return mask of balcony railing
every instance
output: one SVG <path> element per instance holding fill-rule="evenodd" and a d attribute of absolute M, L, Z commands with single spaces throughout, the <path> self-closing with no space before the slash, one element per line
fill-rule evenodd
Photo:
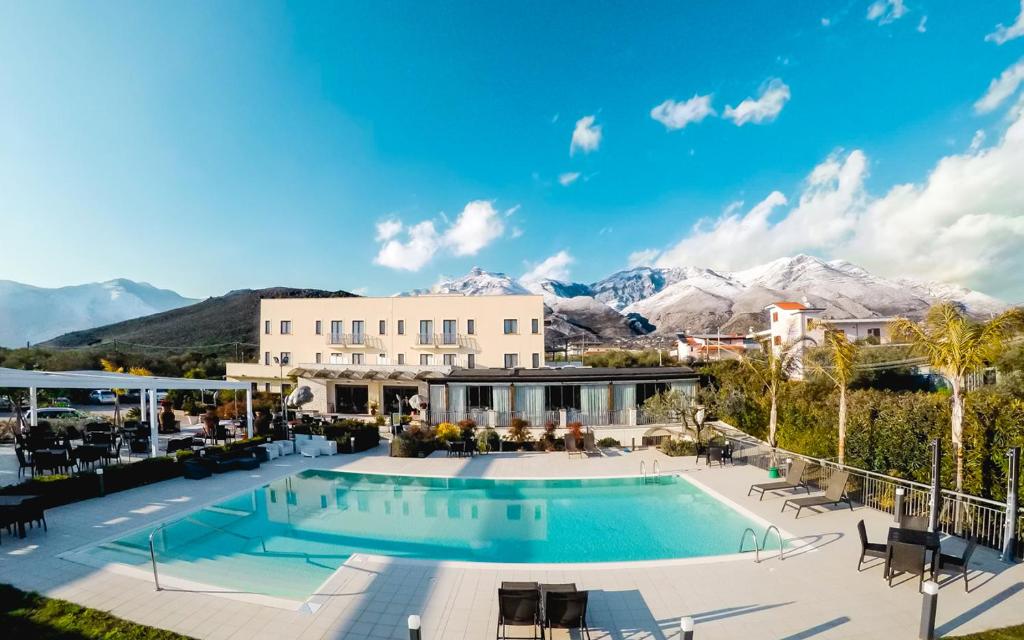
<path fill-rule="evenodd" d="M 382 343 L 378 338 L 362 333 L 350 334 L 352 333 L 332 333 L 327 336 L 327 342 L 329 345 L 336 346 L 360 348 L 364 347 L 371 348 L 381 348 Z"/>
<path fill-rule="evenodd" d="M 457 333 L 418 333 L 416 336 L 416 346 L 443 347 L 466 347 L 470 346 L 471 342 L 465 335 Z"/>

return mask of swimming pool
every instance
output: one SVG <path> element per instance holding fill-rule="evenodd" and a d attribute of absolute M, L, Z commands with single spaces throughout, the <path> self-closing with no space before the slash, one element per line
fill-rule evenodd
<path fill-rule="evenodd" d="M 688 558 L 736 553 L 743 530 L 751 526 L 760 536 L 765 527 L 678 475 L 644 481 L 639 477 L 543 480 L 418 477 L 311 470 L 275 481 L 246 494 L 204 508 L 159 526 L 153 540 L 160 574 L 222 588 L 293 599 L 306 599 L 354 553 L 423 559 L 510 563 L 578 563 Z M 88 550 L 92 561 L 126 563 L 148 569 L 150 527 Z"/>

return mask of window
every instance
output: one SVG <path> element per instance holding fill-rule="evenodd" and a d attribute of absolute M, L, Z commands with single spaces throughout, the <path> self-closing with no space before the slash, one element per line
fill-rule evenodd
<path fill-rule="evenodd" d="M 541 366 L 540 363 L 540 358 L 539 353 L 533 353 L 532 356 L 532 367 L 534 368 L 538 368 Z"/>
<path fill-rule="evenodd" d="M 281 352 L 279 356 L 279 362 L 281 365 L 285 365 L 289 364 L 290 360 L 290 352 Z"/>
<path fill-rule="evenodd" d="M 806 322 L 806 326 L 807 330 L 813 330 L 813 329 L 815 325 L 815 319 L 813 318 L 807 318 Z"/>
<path fill-rule="evenodd" d="M 518 354 L 504 354 L 504 368 L 513 368 L 518 367 Z"/>
<path fill-rule="evenodd" d="M 352 330 L 352 340 L 353 344 L 364 344 L 364 321 L 360 320 L 353 320 L 351 324 Z"/>
<path fill-rule="evenodd" d="M 322 360 L 322 355 L 320 352 L 316 352 L 318 353 L 315 353 L 315 363 L 320 364 Z"/>
<path fill-rule="evenodd" d="M 443 320 L 442 329 L 443 327 L 443 344 L 448 345 L 452 345 L 457 344 L 457 324 L 456 320 Z"/>
<path fill-rule="evenodd" d="M 316 320 L 315 323 L 315 334 L 318 335 L 322 335 L 322 321 L 320 320 Z"/>
<path fill-rule="evenodd" d="M 271 391 L 271 384 L 269 383 L 265 383 L 265 391 L 266 393 L 270 393 Z"/>
<path fill-rule="evenodd" d="M 493 404 L 493 387 L 488 385 L 482 386 L 466 386 L 466 402 L 467 408 L 488 410 L 492 408 Z"/>
<path fill-rule="evenodd" d="M 379 335 L 386 335 L 386 320 L 380 320 L 379 323 Z"/>
<path fill-rule="evenodd" d="M 456 366 L 456 354 L 443 354 L 443 364 L 446 366 Z"/>
<path fill-rule="evenodd" d="M 433 320 L 421 320 L 419 323 L 419 327 L 418 344 L 432 344 L 433 340 Z"/>
<path fill-rule="evenodd" d="M 432 354 L 420 354 L 420 366 L 427 366 L 432 365 L 432 358 L 433 358 Z"/>
<path fill-rule="evenodd" d="M 335 386 L 335 409 L 338 413 L 355 414 L 364 414 L 368 412 L 368 387 L 364 385 L 343 385 L 339 384 Z"/>
<path fill-rule="evenodd" d="M 383 353 L 381 353 L 377 355 L 377 363 L 386 365 L 389 364 L 388 358 L 387 354 Z"/>
<path fill-rule="evenodd" d="M 870 337 L 879 338 L 881 337 L 880 330 L 880 328 L 869 328 L 867 331 L 867 335 Z"/>
<path fill-rule="evenodd" d="M 531 320 L 531 331 L 533 334 L 537 334 L 540 332 L 539 327 L 539 319 L 535 318 Z"/>
<path fill-rule="evenodd" d="M 271 334 L 271 321 L 267 319 L 264 323 L 264 334 L 269 335 Z"/>
<path fill-rule="evenodd" d="M 544 387 L 545 391 L 545 405 L 548 410 L 571 409 L 579 410 L 581 407 L 581 389 L 580 385 L 551 385 Z"/>
<path fill-rule="evenodd" d="M 518 334 L 518 321 L 515 319 L 504 319 L 503 326 L 504 334 L 508 335 L 511 334 Z"/>
<path fill-rule="evenodd" d="M 475 319 L 468 319 L 466 326 L 466 331 L 469 336 L 475 334 Z"/>
<path fill-rule="evenodd" d="M 475 368 L 475 354 L 467 354 L 467 368 L 471 368 L 469 369 Z"/>
<path fill-rule="evenodd" d="M 782 344 L 782 340 L 781 336 L 774 336 L 773 340 L 773 344 L 777 346 L 781 346 Z"/>
<path fill-rule="evenodd" d="M 329 358 L 330 364 L 344 364 L 344 354 L 330 353 Z"/>
<path fill-rule="evenodd" d="M 331 343 L 340 345 L 344 331 L 343 321 L 339 320 L 333 320 L 331 323 Z"/>
<path fill-rule="evenodd" d="M 287 320 L 282 320 L 280 323 L 280 333 L 283 335 L 287 335 L 291 333 L 291 321 Z"/>
<path fill-rule="evenodd" d="M 668 383 L 655 382 L 653 383 L 637 383 L 635 391 L 636 401 L 636 406 L 641 407 L 646 400 L 659 393 L 670 390 Z"/>
<path fill-rule="evenodd" d="M 397 355 L 397 364 L 402 365 L 406 364 L 405 363 L 405 354 L 401 353 Z"/>
<path fill-rule="evenodd" d="M 364 354 L 358 353 L 353 353 L 352 356 L 352 364 L 356 365 L 360 365 L 364 363 Z"/>
<path fill-rule="evenodd" d="M 772 315 L 772 322 L 778 322 L 778 312 L 773 312 Z"/>
<path fill-rule="evenodd" d="M 405 333 L 405 324 L 404 320 L 398 320 L 397 323 L 397 334 L 400 335 L 404 335 Z"/>
<path fill-rule="evenodd" d="M 269 365 L 271 356 L 269 351 L 266 351 L 264 355 L 264 363 L 265 365 Z"/>

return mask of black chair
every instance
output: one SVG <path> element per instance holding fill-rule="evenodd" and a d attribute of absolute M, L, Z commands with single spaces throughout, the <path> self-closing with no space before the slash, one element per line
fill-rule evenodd
<path fill-rule="evenodd" d="M 925 563 L 926 555 L 926 548 L 922 545 L 897 542 L 893 542 L 888 545 L 886 568 L 886 575 L 890 588 L 892 584 L 892 580 L 895 575 L 903 573 L 908 573 L 919 576 L 919 592 L 921 592 L 924 576 L 929 570 Z"/>
<path fill-rule="evenodd" d="M 48 471 L 55 474 L 59 472 L 66 472 L 70 467 L 70 461 L 65 451 L 58 454 L 48 450 L 38 450 L 33 457 L 33 464 L 35 472 L 43 475 Z"/>
<path fill-rule="evenodd" d="M 34 477 L 35 468 L 30 456 L 26 455 L 26 450 L 20 446 L 16 446 L 15 450 L 19 466 L 18 473 L 18 477 L 21 478 L 23 474 L 24 469 L 30 469 L 30 475 Z"/>
<path fill-rule="evenodd" d="M 510 637 L 507 633 L 506 626 L 531 626 L 533 640 L 544 639 L 543 626 L 540 614 L 540 593 L 535 584 L 533 588 L 523 589 L 509 589 L 499 588 L 499 613 L 496 631 L 496 639 L 503 640 Z"/>
<path fill-rule="evenodd" d="M 93 468 L 97 462 L 102 458 L 102 450 L 96 447 L 88 446 L 79 446 L 74 449 L 73 456 L 80 471 L 86 466 Z"/>
<path fill-rule="evenodd" d="M 586 622 L 586 616 L 588 597 L 588 591 L 575 591 L 571 592 L 554 591 L 545 593 L 544 620 L 547 630 L 556 629 L 577 629 L 581 631 L 581 636 L 590 639 L 589 629 Z"/>
<path fill-rule="evenodd" d="M 888 552 L 887 545 L 879 543 L 872 543 L 868 541 L 864 520 L 860 520 L 857 525 L 859 535 L 861 544 L 861 553 L 858 565 L 858 571 L 861 571 L 862 563 L 869 557 L 887 560 Z"/>
<path fill-rule="evenodd" d="M 900 528 L 922 531 L 927 531 L 929 528 L 929 516 L 914 516 L 905 514 L 900 517 Z"/>
<path fill-rule="evenodd" d="M 108 447 L 102 451 L 101 456 L 104 461 L 104 465 L 108 464 L 115 459 L 119 463 L 121 462 L 120 455 L 120 450 L 122 446 L 122 438 L 118 435 L 107 436 L 108 442 Z"/>
<path fill-rule="evenodd" d="M 956 556 L 940 553 L 937 562 L 937 571 L 946 570 L 960 574 L 963 578 L 964 582 L 965 592 L 969 592 L 968 577 L 968 567 L 970 559 L 976 549 L 977 541 L 972 537 L 968 539 L 967 544 L 963 552 L 960 556 Z"/>
<path fill-rule="evenodd" d="M 718 446 L 709 446 L 707 452 L 708 453 L 707 464 L 710 466 L 713 462 L 717 462 L 720 466 L 723 465 L 723 451 L 722 447 Z"/>

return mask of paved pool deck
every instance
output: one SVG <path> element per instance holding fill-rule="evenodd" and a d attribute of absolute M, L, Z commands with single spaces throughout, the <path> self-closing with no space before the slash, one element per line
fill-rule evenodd
<path fill-rule="evenodd" d="M 199 638 L 248 640 L 289 638 L 357 640 L 407 638 L 406 619 L 411 613 L 423 616 L 423 640 L 493 638 L 497 616 L 497 585 L 504 580 L 572 582 L 589 591 L 591 638 L 618 640 L 679 638 L 678 623 L 681 616 L 693 616 L 698 639 L 916 638 L 921 604 L 916 579 L 900 578 L 888 589 L 878 560 L 858 572 L 857 520 L 865 519 L 870 539 L 882 542 L 892 521 L 889 515 L 859 506 L 815 514 L 805 510 L 800 519 L 779 512 L 784 497 L 746 498 L 748 485 L 765 480 L 764 471 L 741 465 L 709 468 L 691 458 L 669 458 L 654 450 L 623 453 L 613 450 L 604 458 L 568 459 L 564 453 L 502 454 L 464 458 L 392 459 L 382 446 L 373 452 L 308 459 L 292 455 L 266 463 L 256 472 L 235 472 L 199 481 L 177 479 L 47 511 L 49 533 L 34 528 L 23 541 L 4 535 L 0 549 L 0 581 L 111 612 L 121 617 Z M 151 577 L 91 567 L 57 556 L 253 488 L 277 478 L 309 468 L 467 477 L 594 477 L 639 474 L 642 460 L 649 471 L 657 459 L 663 473 L 680 472 L 768 523 L 777 524 L 796 546 L 781 562 L 772 552 L 757 565 L 752 554 L 706 562 L 665 562 L 579 566 L 501 566 L 353 557 L 313 600 L 322 606 L 314 611 L 298 611 L 245 600 L 246 594 L 226 596 L 195 589 L 154 590 Z M 1024 566 L 1003 564 L 994 551 L 979 548 L 972 562 L 971 592 L 965 594 L 962 580 L 940 577 L 938 627 L 941 635 L 959 634 L 1024 622 Z M 944 552 L 958 552 L 963 542 L 953 539 L 943 542 Z M 554 638 L 578 637 L 561 631 Z"/>

